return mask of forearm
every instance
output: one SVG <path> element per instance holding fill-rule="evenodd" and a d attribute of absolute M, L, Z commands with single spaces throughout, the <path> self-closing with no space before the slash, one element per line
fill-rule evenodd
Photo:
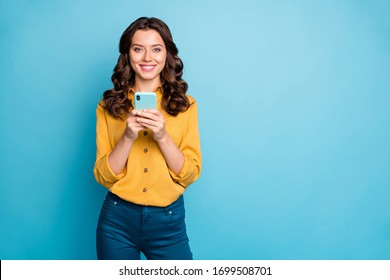
<path fill-rule="evenodd" d="M 176 145 L 168 133 L 164 133 L 166 134 L 162 137 L 160 139 L 156 140 L 164 157 L 167 164 L 170 170 L 174 172 L 177 176 L 179 174 L 183 167 L 184 163 L 184 155 Z"/>
<path fill-rule="evenodd" d="M 131 139 L 125 136 L 125 133 L 119 140 L 117 144 L 109 155 L 108 158 L 108 162 L 112 170 L 115 174 L 120 174 L 124 168 L 135 139 Z"/>

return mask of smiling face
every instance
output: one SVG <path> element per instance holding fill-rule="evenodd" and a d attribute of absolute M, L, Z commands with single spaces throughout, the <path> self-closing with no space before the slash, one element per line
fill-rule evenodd
<path fill-rule="evenodd" d="M 134 33 L 130 50 L 130 64 L 135 73 L 135 89 L 142 91 L 151 91 L 161 84 L 160 74 L 164 68 L 167 57 L 167 51 L 163 40 L 157 31 L 151 29 L 147 30 L 139 30 Z"/>

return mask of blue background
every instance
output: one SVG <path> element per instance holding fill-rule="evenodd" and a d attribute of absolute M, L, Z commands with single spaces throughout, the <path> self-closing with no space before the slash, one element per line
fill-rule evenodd
<path fill-rule="evenodd" d="M 141 16 L 155 16 L 164 20 L 170 27 L 185 65 L 184 77 L 189 84 L 189 92 L 199 102 L 199 118 L 204 165 L 201 178 L 186 191 L 187 226 L 195 259 L 390 259 L 390 127 L 390 5 L 388 1 L 135 1 L 89 1 L 85 0 L 51 1 L 46 0 L 20 1 L 0 0 L 0 105 L 1 192 L 0 197 L 0 259 L 95 259 L 95 228 L 105 189 L 94 181 L 92 170 L 95 158 L 95 108 L 104 90 L 112 86 L 110 78 L 118 56 L 118 42 L 123 31 L 131 22 Z"/>

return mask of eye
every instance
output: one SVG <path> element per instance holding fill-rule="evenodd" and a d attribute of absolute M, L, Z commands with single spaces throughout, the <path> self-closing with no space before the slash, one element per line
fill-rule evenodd
<path fill-rule="evenodd" d="M 136 52 L 142 52 L 142 48 L 138 47 L 134 47 L 133 50 Z"/>
<path fill-rule="evenodd" d="M 153 48 L 154 52 L 161 52 L 162 49 L 160 48 L 154 48 L 154 50 Z"/>

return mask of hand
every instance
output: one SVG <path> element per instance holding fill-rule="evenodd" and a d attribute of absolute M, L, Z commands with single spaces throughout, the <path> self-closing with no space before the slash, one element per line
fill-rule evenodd
<path fill-rule="evenodd" d="M 146 128 L 137 122 L 137 118 L 133 112 L 130 112 L 126 120 L 127 124 L 126 129 L 124 134 L 126 138 L 133 140 L 135 140 L 138 136 L 139 131 L 140 131 Z"/>
<path fill-rule="evenodd" d="M 158 141 L 162 139 L 166 134 L 165 125 L 165 121 L 164 117 L 162 113 L 155 109 L 148 109 L 146 110 L 133 110 L 132 113 L 136 118 L 136 122 L 141 126 L 145 128 L 147 128 L 153 131 L 153 136 L 156 141 Z"/>

